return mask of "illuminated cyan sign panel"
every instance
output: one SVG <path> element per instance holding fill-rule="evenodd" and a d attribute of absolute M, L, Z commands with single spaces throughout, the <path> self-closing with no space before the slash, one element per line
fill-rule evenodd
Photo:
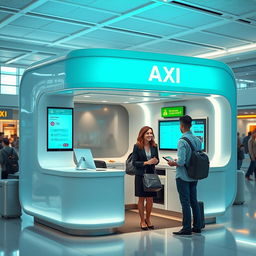
<path fill-rule="evenodd" d="M 179 117 L 185 115 L 185 106 L 176 106 L 174 107 L 165 107 L 161 108 L 161 116 L 165 118 L 170 117 Z"/>
<path fill-rule="evenodd" d="M 73 149 L 73 109 L 71 108 L 64 108 L 48 107 L 47 110 L 47 151 L 72 151 Z"/>
<path fill-rule="evenodd" d="M 159 67 L 156 65 L 155 64 L 152 68 L 148 81 L 152 81 L 156 80 L 160 82 L 163 82 L 180 83 L 180 68 L 175 68 L 173 67 L 169 68 L 165 66 L 161 67 Z"/>

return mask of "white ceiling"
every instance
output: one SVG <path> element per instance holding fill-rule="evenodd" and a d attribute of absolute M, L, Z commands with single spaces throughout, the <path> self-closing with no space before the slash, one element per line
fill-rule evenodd
<path fill-rule="evenodd" d="M 210 0 L 206 1 L 194 0 L 181 1 L 159 0 L 48 0 L 0 0 L 0 65 L 5 65 L 26 67 L 37 61 L 59 55 L 63 55 L 74 49 L 85 48 L 110 48 L 193 56 L 245 45 L 256 43 L 256 0 Z M 238 78 L 252 80 L 256 80 L 256 50 L 248 52 L 217 58 L 227 63 L 234 69 Z"/>

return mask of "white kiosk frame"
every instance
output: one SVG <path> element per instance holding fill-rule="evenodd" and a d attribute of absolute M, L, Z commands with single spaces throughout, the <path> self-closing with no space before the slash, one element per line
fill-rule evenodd
<path fill-rule="evenodd" d="M 214 143 L 211 147 L 210 157 L 211 167 L 209 178 L 202 181 L 199 189 L 203 194 L 207 216 L 214 217 L 224 212 L 233 202 L 236 191 L 236 86 L 232 71 L 225 64 L 214 61 L 187 57 L 128 51 L 97 49 L 77 50 L 62 58 L 35 65 L 26 70 L 23 76 L 20 88 L 20 153 L 20 200 L 24 211 L 28 214 L 34 216 L 37 221 L 72 234 L 104 234 L 112 232 L 114 228 L 124 224 L 124 171 L 108 169 L 104 172 L 91 171 L 83 172 L 75 170 L 72 151 L 62 152 L 47 152 L 46 147 L 46 107 L 73 107 L 73 97 L 77 91 L 84 93 L 90 91 L 111 91 L 115 90 L 124 95 L 130 91 L 136 91 L 161 95 L 165 93 L 174 94 L 195 95 L 208 99 L 214 110 L 211 123 L 214 127 L 212 135 Z"/>

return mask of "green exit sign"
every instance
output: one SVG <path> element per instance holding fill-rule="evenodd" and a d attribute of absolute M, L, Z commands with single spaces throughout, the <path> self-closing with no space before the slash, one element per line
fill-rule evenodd
<path fill-rule="evenodd" d="M 174 107 L 167 107 L 161 108 L 161 116 L 165 118 L 168 117 L 179 117 L 185 115 L 185 106 L 176 106 Z"/>

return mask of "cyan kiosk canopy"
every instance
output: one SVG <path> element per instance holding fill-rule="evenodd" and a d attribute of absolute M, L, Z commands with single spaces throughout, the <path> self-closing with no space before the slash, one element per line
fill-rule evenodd
<path fill-rule="evenodd" d="M 211 165 L 210 174 L 208 178 L 200 182 L 199 191 L 199 199 L 204 201 L 206 216 L 214 217 L 224 212 L 233 202 L 236 191 L 236 87 L 233 75 L 229 68 L 222 63 L 210 60 L 187 57 L 127 51 L 101 49 L 75 50 L 62 58 L 32 66 L 23 75 L 20 92 L 20 110 L 21 114 L 20 133 L 21 139 L 20 170 L 20 197 L 23 210 L 38 219 L 56 227 L 79 232 L 86 230 L 92 231 L 109 229 L 120 226 L 124 223 L 124 203 L 123 180 L 124 172 L 111 170 L 104 172 L 79 172 L 75 170 L 72 152 L 46 152 L 46 106 L 57 107 L 73 107 L 73 94 L 78 91 L 92 91 L 96 92 L 107 91 L 114 93 L 114 91 L 125 94 L 130 91 L 152 93 L 158 94 L 159 96 L 171 94 L 196 95 L 208 99 L 214 110 L 214 114 L 211 118 L 214 132 L 208 136 L 214 136 L 214 144 L 210 159 Z"/>

